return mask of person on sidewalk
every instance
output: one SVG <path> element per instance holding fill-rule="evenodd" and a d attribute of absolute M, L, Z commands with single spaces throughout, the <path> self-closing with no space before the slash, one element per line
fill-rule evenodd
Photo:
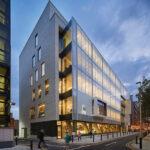
<path fill-rule="evenodd" d="M 81 133 L 82 132 L 78 131 L 78 141 L 81 140 Z"/>
<path fill-rule="evenodd" d="M 65 143 L 68 144 L 70 143 L 71 139 L 71 137 L 67 131 L 65 136 L 64 140 L 65 138 Z"/>
<path fill-rule="evenodd" d="M 41 130 L 38 134 L 39 143 L 38 144 L 38 148 L 41 148 L 41 143 L 45 144 L 44 137 L 44 130 Z"/>
<path fill-rule="evenodd" d="M 73 131 L 71 136 L 72 142 L 74 142 L 75 132 Z"/>

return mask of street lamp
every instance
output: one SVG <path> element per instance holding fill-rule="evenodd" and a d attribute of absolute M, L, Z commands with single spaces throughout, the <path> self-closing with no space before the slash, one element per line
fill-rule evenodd
<path fill-rule="evenodd" d="M 140 146 L 140 149 L 142 149 L 142 118 L 141 105 L 142 101 L 141 100 L 141 89 L 142 91 L 141 86 L 141 82 L 139 82 L 135 83 L 140 85 L 139 90 L 139 92 L 136 96 L 138 97 L 140 109 L 140 144 L 139 142 Z"/>
<path fill-rule="evenodd" d="M 140 138 L 142 135 L 142 118 L 141 105 L 141 96 L 140 98 L 141 94 L 140 96 L 140 90 L 139 90 L 139 94 L 137 96 L 139 100 L 140 114 Z M 135 83 L 140 85 L 139 89 L 140 88 L 141 88 L 141 82 L 139 82 Z"/>

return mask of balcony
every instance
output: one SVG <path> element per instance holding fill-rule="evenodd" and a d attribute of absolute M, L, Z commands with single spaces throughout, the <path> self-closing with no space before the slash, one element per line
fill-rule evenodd
<path fill-rule="evenodd" d="M 60 93 L 59 95 L 59 99 L 62 100 L 67 98 L 71 96 L 72 96 L 72 89 L 63 93 Z"/>
<path fill-rule="evenodd" d="M 68 47 L 66 47 L 60 52 L 59 57 L 62 58 L 68 54 L 71 50 L 72 44 L 72 42 L 69 42 L 71 43 L 66 46 Z"/>
<path fill-rule="evenodd" d="M 0 49 L 0 63 L 4 65 L 4 66 L 8 65 L 9 67 L 10 60 L 9 56 L 9 52 L 5 51 Z"/>
<path fill-rule="evenodd" d="M 65 120 L 72 120 L 72 114 L 66 114 L 64 115 L 59 115 L 59 119 L 62 121 Z"/>
<path fill-rule="evenodd" d="M 62 72 L 59 72 L 59 78 L 61 78 L 61 79 L 65 77 L 72 72 L 72 66 L 71 64 L 68 68 L 64 68 L 66 69 Z"/>

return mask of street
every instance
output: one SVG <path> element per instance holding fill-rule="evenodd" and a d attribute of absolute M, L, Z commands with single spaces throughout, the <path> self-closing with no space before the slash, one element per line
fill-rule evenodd
<path fill-rule="evenodd" d="M 126 144 L 132 140 L 136 138 L 134 137 L 137 135 L 132 135 L 130 136 L 125 137 L 117 139 L 116 139 L 106 142 L 92 144 L 80 145 L 74 144 L 70 144 L 69 149 L 72 150 L 126 150 Z M 65 149 L 65 146 L 60 145 L 56 145 L 48 144 L 48 149 L 51 150 L 51 149 L 56 150 L 58 150 L 62 149 L 61 150 Z"/>

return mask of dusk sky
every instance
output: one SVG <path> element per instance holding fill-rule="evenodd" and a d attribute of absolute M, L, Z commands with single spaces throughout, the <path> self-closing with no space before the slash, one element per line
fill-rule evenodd
<path fill-rule="evenodd" d="M 127 88 L 131 94 L 136 94 L 136 82 L 142 79 L 143 76 L 150 77 L 150 11 L 150 0 L 51 0 L 56 7 L 69 22 L 72 16 L 76 19 L 91 40 L 100 51 L 101 53 Z M 46 5 L 49 0 L 12 0 L 11 9 L 11 17 L 12 44 L 11 42 L 12 50 L 12 92 L 11 90 L 12 97 L 12 101 L 16 101 L 16 105 L 12 107 L 12 111 L 15 118 L 18 118 L 19 114 L 19 105 L 18 107 L 19 99 L 19 56 L 23 48 L 33 29 Z"/>

